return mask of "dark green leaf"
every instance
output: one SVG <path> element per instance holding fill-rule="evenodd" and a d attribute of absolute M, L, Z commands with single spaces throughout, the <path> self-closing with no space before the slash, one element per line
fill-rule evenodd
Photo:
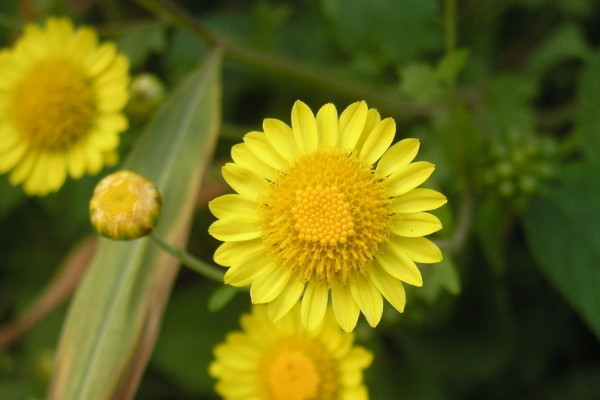
<path fill-rule="evenodd" d="M 600 339 L 600 243 L 600 201 L 600 187 L 598 180 L 600 169 L 589 164 L 577 164 L 567 170 L 564 177 L 564 184 L 553 192 L 548 197 L 531 206 L 523 216 L 523 222 L 528 242 L 541 268 L 555 286 L 565 297 Z"/>

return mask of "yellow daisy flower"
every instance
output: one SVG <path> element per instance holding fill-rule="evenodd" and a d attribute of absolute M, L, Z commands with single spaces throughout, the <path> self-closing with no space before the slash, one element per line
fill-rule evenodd
<path fill-rule="evenodd" d="M 225 342 L 216 346 L 214 350 L 215 359 L 209 368 L 210 375 L 217 379 L 216 391 L 226 400 L 368 400 L 368 392 L 363 383 L 362 371 L 371 364 L 372 354 L 361 347 L 353 346 L 354 335 L 341 331 L 331 310 L 327 312 L 321 324 L 314 331 L 308 332 L 300 321 L 300 306 L 296 305 L 287 315 L 274 323 L 268 318 L 266 305 L 253 306 L 252 313 L 241 316 L 241 322 L 244 332 L 233 332 L 228 334 Z"/>
<path fill-rule="evenodd" d="M 229 268 L 225 275 L 225 282 L 234 286 L 250 286 L 252 303 L 268 303 L 269 314 L 274 321 L 280 318 L 302 297 L 301 318 L 310 331 L 322 321 L 330 298 L 336 318 L 344 330 L 353 331 L 361 310 L 372 327 L 380 321 L 383 308 L 382 294 L 400 313 L 405 307 L 405 294 L 401 281 L 418 286 L 422 285 L 421 273 L 415 264 L 441 262 L 442 256 L 438 247 L 424 236 L 439 230 L 442 226 L 438 218 L 424 211 L 435 209 L 446 203 L 446 197 L 435 191 L 418 187 L 432 174 L 435 165 L 425 161 L 412 162 L 418 151 L 418 139 L 405 139 L 391 146 L 395 133 L 395 122 L 392 118 L 381 119 L 379 113 L 362 102 L 353 103 L 339 115 L 332 104 L 323 105 L 315 117 L 307 105 L 299 101 L 293 105 L 291 127 L 278 120 L 265 119 L 262 131 L 245 134 L 244 143 L 232 147 L 233 162 L 223 166 L 223 176 L 237 193 L 222 196 L 210 202 L 210 209 L 218 219 L 208 230 L 214 237 L 224 242 L 213 255 L 216 262 Z"/>
<path fill-rule="evenodd" d="M 10 172 L 9 181 L 14 185 L 22 184 L 25 192 L 30 195 L 45 195 L 61 188 L 68 174 L 76 179 L 84 175 L 98 173 L 104 164 L 116 164 L 119 133 L 127 129 L 128 123 L 121 111 L 128 101 L 129 63 L 125 56 L 118 54 L 113 43 L 99 44 L 96 32 L 90 28 L 75 29 L 70 21 L 64 18 L 49 18 L 43 28 L 32 24 L 27 25 L 22 36 L 11 49 L 0 51 L 0 173 Z"/>

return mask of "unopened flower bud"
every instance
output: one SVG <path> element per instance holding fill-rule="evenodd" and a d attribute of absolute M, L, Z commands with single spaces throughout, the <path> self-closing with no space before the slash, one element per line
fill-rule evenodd
<path fill-rule="evenodd" d="M 149 235 L 155 228 L 161 213 L 161 197 L 155 185 L 150 181 L 132 171 L 120 171 L 104 177 L 97 185 L 90 202 L 90 215 L 92 225 L 97 232 L 108 238 L 116 240 L 130 240 Z"/>
<path fill-rule="evenodd" d="M 166 92 L 164 84 L 155 75 L 148 73 L 143 73 L 133 78 L 130 89 L 130 100 L 127 106 L 126 110 L 130 118 L 138 123 L 142 123 L 149 119 L 164 99 Z"/>

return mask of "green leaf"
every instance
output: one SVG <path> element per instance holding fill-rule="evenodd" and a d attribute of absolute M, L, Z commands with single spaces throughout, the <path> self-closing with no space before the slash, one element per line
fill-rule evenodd
<path fill-rule="evenodd" d="M 579 142 L 583 151 L 590 160 L 600 163 L 600 113 L 598 113 L 598 99 L 600 96 L 600 79 L 597 78 L 600 76 L 600 54 L 596 53 L 588 59 L 587 63 L 579 78 L 578 86 L 579 104 L 576 117 L 576 129 L 579 135 Z"/>
<path fill-rule="evenodd" d="M 523 217 L 525 231 L 529 245 L 542 270 L 600 339 L 600 258 L 600 203 L 597 199 L 600 195 L 600 187 L 597 182 L 600 171 L 597 166 L 589 164 L 576 164 L 568 169 L 564 176 L 564 185 L 551 193 L 548 198 L 540 201 L 529 208 Z"/>
<path fill-rule="evenodd" d="M 400 72 L 401 78 L 401 83 L 400 88 L 401 92 L 419 104 L 423 104 L 437 100 L 442 98 L 444 94 L 443 88 L 437 78 L 434 70 L 430 65 L 422 63 L 412 63 L 402 68 Z"/>
<path fill-rule="evenodd" d="M 469 54 L 469 50 L 465 49 L 461 49 L 446 55 L 442 58 L 436 68 L 435 73 L 437 79 L 441 82 L 448 83 L 454 81 L 459 72 L 464 68 L 467 62 Z"/>
<path fill-rule="evenodd" d="M 577 26 L 572 24 L 566 24 L 556 29 L 536 50 L 529 58 L 524 69 L 531 75 L 542 75 L 545 70 L 560 61 L 571 58 L 578 59 L 582 59 L 586 57 L 588 52 L 588 47 L 581 29 Z"/>
<path fill-rule="evenodd" d="M 381 1 L 359 0 L 321 0 L 322 7 L 326 15 L 331 18 L 338 42 L 354 55 L 363 52 L 373 55 L 379 62 L 392 61 L 397 63 L 406 61 L 424 52 L 438 50 L 442 47 L 442 34 L 438 18 L 440 14 L 438 2 L 431 0 L 395 0 Z"/>
<path fill-rule="evenodd" d="M 122 33 L 116 40 L 120 51 L 126 54 L 130 61 L 133 68 L 137 68 L 141 67 L 151 53 L 155 52 L 157 53 L 161 51 L 165 48 L 166 38 L 166 26 L 163 24 L 153 24 L 134 25 Z"/>
<path fill-rule="evenodd" d="M 47 400 L 89 400 L 132 399 L 153 347 L 173 281 L 178 271 L 177 262 L 146 238 L 129 242 L 118 242 L 102 239 L 96 254 L 72 302 L 60 341 Z M 162 106 L 125 163 L 124 168 L 136 171 L 156 183 L 163 196 L 163 210 L 157 233 L 167 241 L 181 246 L 185 244 L 191 219 L 204 170 L 210 160 L 216 139 L 220 115 L 220 83 L 221 51 L 216 51 L 184 81 Z"/>
<path fill-rule="evenodd" d="M 216 312 L 221 310 L 231 302 L 239 290 L 231 286 L 226 285 L 222 285 L 217 287 L 211 295 L 208 301 L 208 310 L 212 312 Z"/>

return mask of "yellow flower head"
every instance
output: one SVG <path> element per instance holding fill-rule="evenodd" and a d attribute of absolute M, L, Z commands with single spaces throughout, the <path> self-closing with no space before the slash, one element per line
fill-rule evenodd
<path fill-rule="evenodd" d="M 154 230 L 160 217 L 162 201 L 159 192 L 153 183 L 132 171 L 120 171 L 104 177 L 96 186 L 89 206 L 92 225 L 97 232 L 108 238 L 116 240 L 130 240 L 146 236 Z"/>
<path fill-rule="evenodd" d="M 253 306 L 252 313 L 242 316 L 241 324 L 245 331 L 229 333 L 225 342 L 216 346 L 214 352 L 216 360 L 209 367 L 209 374 L 217 379 L 216 391 L 226 400 L 240 399 L 255 400 L 368 400 L 368 393 L 362 382 L 362 371 L 372 362 L 372 354 L 361 347 L 353 346 L 354 335 L 341 331 L 331 310 L 327 311 L 321 324 L 312 332 L 307 331 L 300 321 L 300 306 L 296 305 L 287 315 L 274 323 L 268 318 L 266 305 Z"/>
<path fill-rule="evenodd" d="M 30 195 L 45 195 L 61 188 L 68 174 L 76 179 L 86 174 L 97 174 L 104 164 L 116 164 L 119 133 L 127 129 L 128 123 L 121 111 L 128 101 L 129 63 L 126 57 L 117 53 L 115 45 L 111 43 L 99 44 L 96 33 L 90 28 L 75 29 L 70 21 L 64 18 L 50 18 L 43 28 L 32 24 L 27 25 L 22 36 L 11 49 L 5 49 L 0 54 L 0 173 L 10 172 L 9 180 L 14 185 L 23 184 L 24 191 Z"/>
<path fill-rule="evenodd" d="M 434 263 L 443 259 L 439 248 L 424 236 L 439 230 L 443 226 L 436 217 L 423 211 L 435 209 L 446 203 L 446 197 L 435 191 L 418 187 L 432 174 L 435 165 L 424 161 L 412 162 L 418 151 L 418 139 L 405 139 L 391 146 L 395 133 L 395 121 L 390 118 L 381 120 L 379 113 L 362 102 L 353 103 L 339 115 L 332 104 L 323 105 L 315 117 L 307 105 L 299 101 L 293 106 L 291 127 L 278 120 L 265 119 L 262 131 L 245 134 L 244 143 L 232 147 L 233 162 L 223 166 L 223 176 L 237 193 L 220 197 L 210 202 L 210 209 L 218 219 L 208 230 L 214 237 L 225 242 L 217 250 L 214 257 L 216 262 L 229 268 L 225 275 L 225 282 L 234 286 L 250 286 L 252 303 L 268 303 L 269 316 L 275 321 L 287 313 L 301 297 L 301 320 L 310 331 L 323 319 L 330 297 L 336 319 L 344 330 L 353 331 L 361 310 L 371 326 L 376 326 L 381 318 L 383 306 L 382 295 L 401 313 L 405 307 L 405 294 L 401 281 L 418 286 L 422 285 L 422 277 L 415 263 Z"/>

